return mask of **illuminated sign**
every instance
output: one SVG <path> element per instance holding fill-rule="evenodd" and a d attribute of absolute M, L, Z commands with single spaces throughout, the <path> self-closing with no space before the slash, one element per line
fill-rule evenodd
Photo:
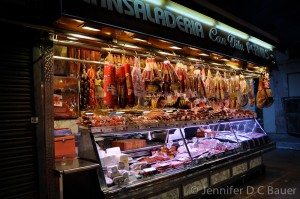
<path fill-rule="evenodd" d="M 236 29 L 198 12 L 169 0 L 168 1 L 164 0 L 79 0 L 91 6 L 95 6 L 113 12 L 135 18 L 139 20 L 145 21 L 172 29 L 177 29 L 185 33 L 199 38 L 207 43 L 207 40 L 216 44 L 236 50 L 262 58 L 266 60 L 271 60 L 274 58 L 272 54 L 273 46 Z"/>

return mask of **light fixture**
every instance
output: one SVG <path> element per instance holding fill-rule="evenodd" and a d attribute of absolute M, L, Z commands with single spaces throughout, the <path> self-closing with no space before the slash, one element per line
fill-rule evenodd
<path fill-rule="evenodd" d="M 223 58 L 219 60 L 226 61 L 231 61 L 225 58 Z"/>
<path fill-rule="evenodd" d="M 186 58 L 193 61 L 201 61 L 201 60 L 194 58 L 190 57 Z"/>
<path fill-rule="evenodd" d="M 263 42 L 263 41 L 251 36 L 249 39 L 249 41 L 258 45 L 265 48 L 270 49 L 268 50 L 273 50 L 273 46 L 265 42 Z"/>
<path fill-rule="evenodd" d="M 139 49 L 140 47 L 134 45 L 128 44 L 124 44 L 124 47 L 136 49 Z"/>
<path fill-rule="evenodd" d="M 143 0 L 145 1 L 152 4 L 157 6 L 161 6 L 162 4 L 162 0 Z"/>
<path fill-rule="evenodd" d="M 192 50 L 198 51 L 199 49 L 194 48 L 192 47 L 188 47 Z"/>
<path fill-rule="evenodd" d="M 174 55 L 174 54 L 167 52 L 162 51 L 158 51 L 158 53 L 165 55 L 175 56 Z"/>
<path fill-rule="evenodd" d="M 177 49 L 175 50 L 183 49 L 177 46 L 172 46 L 169 48 L 173 49 Z"/>
<path fill-rule="evenodd" d="M 143 42 L 149 42 L 145 39 L 134 37 L 133 40 Z"/>
<path fill-rule="evenodd" d="M 200 56 L 210 56 L 208 54 L 204 53 L 199 53 Z"/>
<path fill-rule="evenodd" d="M 74 37 L 66 37 L 70 40 L 78 40 L 78 38 Z"/>
<path fill-rule="evenodd" d="M 67 34 L 70 35 L 72 37 L 74 37 L 84 39 L 92 40 L 96 41 L 99 39 L 91 37 L 79 34 L 71 33 Z"/>
<path fill-rule="evenodd" d="M 222 64 L 214 62 L 211 63 L 211 64 L 219 66 L 222 65 Z"/>
<path fill-rule="evenodd" d="M 243 32 L 238 30 L 223 23 L 219 22 L 217 22 L 216 28 L 222 30 L 226 32 L 234 35 L 239 37 L 243 39 L 248 39 L 249 37 L 249 35 Z"/>
<path fill-rule="evenodd" d="M 98 28 L 92 27 L 93 26 L 82 25 L 81 28 L 87 30 L 93 31 L 97 32 L 98 31 L 102 31 Z"/>
<path fill-rule="evenodd" d="M 203 23 L 209 26 L 213 26 L 214 25 L 216 21 L 214 19 L 200 13 L 188 8 L 174 2 L 170 1 L 169 1 L 166 6 L 166 9 L 174 12 L 181 15 L 188 17 L 192 19 Z"/>

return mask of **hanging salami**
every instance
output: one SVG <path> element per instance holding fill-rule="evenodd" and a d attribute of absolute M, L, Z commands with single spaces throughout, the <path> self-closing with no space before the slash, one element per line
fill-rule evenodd
<path fill-rule="evenodd" d="M 123 65 L 121 65 L 117 67 L 116 72 L 116 79 L 118 94 L 118 104 L 120 108 L 125 108 L 127 104 L 127 92 L 125 76 L 125 69 Z"/>
<path fill-rule="evenodd" d="M 111 63 L 113 62 L 111 53 L 109 54 L 107 58 L 107 61 L 105 61 L 104 66 L 104 78 L 103 82 L 104 86 L 104 105 L 108 107 L 109 108 L 113 108 L 117 107 L 117 95 L 116 82 L 115 73 L 116 75 L 115 66 L 112 64 Z"/>
<path fill-rule="evenodd" d="M 132 80 L 131 71 L 130 65 L 127 62 L 125 65 L 124 63 L 125 75 L 126 80 L 127 94 L 127 102 L 128 106 L 133 107 L 134 105 L 134 93 Z"/>

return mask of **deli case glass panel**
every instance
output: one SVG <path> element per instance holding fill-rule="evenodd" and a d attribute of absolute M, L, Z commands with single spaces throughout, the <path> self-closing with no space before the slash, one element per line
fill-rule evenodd
<path fill-rule="evenodd" d="M 179 173 L 203 164 L 207 164 L 218 159 L 263 145 L 268 141 L 267 135 L 255 119 L 250 119 L 214 120 L 201 120 L 191 123 L 169 122 L 168 125 L 161 125 L 154 128 L 149 126 L 145 129 L 131 126 L 119 131 L 114 127 L 112 131 L 106 126 L 104 131 L 100 127 L 79 128 L 81 132 L 81 140 L 79 146 L 79 158 L 91 159 L 89 153 L 94 153 L 94 158 L 101 166 L 102 170 L 100 173 L 101 188 L 111 190 L 117 189 L 119 187 L 130 187 L 153 180 Z M 90 144 L 86 141 L 90 138 Z"/>

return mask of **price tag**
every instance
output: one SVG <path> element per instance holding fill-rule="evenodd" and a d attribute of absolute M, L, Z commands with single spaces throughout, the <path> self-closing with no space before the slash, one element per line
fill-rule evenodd
<path fill-rule="evenodd" d="M 91 133 L 98 133 L 102 132 L 102 127 L 92 127 L 91 129 Z"/>
<path fill-rule="evenodd" d="M 116 131 L 122 131 L 126 130 L 126 127 L 122 125 L 117 126 L 115 127 L 116 129 Z"/>
<path fill-rule="evenodd" d="M 137 128 L 137 126 L 133 125 L 128 125 L 130 126 L 126 126 L 126 130 L 130 131 L 138 129 Z"/>
<path fill-rule="evenodd" d="M 105 133 L 115 132 L 115 127 L 109 126 L 105 126 L 107 127 L 102 127 L 102 132 Z"/>

